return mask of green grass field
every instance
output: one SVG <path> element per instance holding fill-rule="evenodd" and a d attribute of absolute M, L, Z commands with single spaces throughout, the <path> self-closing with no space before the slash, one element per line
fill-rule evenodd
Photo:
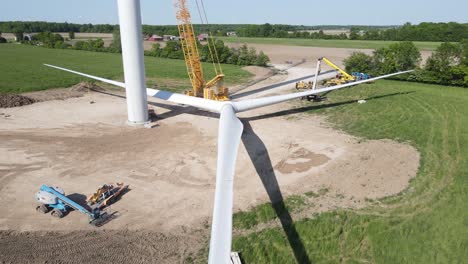
<path fill-rule="evenodd" d="M 102 77 L 119 80 L 123 80 L 123 74 L 121 54 L 116 54 L 73 50 L 51 49 L 27 45 L 11 44 L 0 44 L 0 93 L 13 93 L 26 92 L 61 87 L 69 87 L 81 81 L 89 79 L 47 67 L 41 64 L 46 63 L 64 67 Z M 146 73 L 148 86 L 177 91 L 182 91 L 191 87 L 187 74 L 184 61 L 150 57 L 145 57 Z M 239 66 L 223 65 L 227 85 L 243 82 L 250 78 L 251 74 L 243 70 Z M 214 75 L 213 67 L 209 64 L 204 64 L 206 78 Z"/>
<path fill-rule="evenodd" d="M 384 80 L 375 83 L 338 91 L 328 95 L 329 100 L 322 105 L 309 105 L 303 110 L 316 114 L 323 114 L 338 128 L 357 136 L 369 139 L 391 139 L 416 146 L 421 155 L 421 162 L 417 177 L 412 180 L 408 189 L 399 195 L 383 199 L 362 210 L 355 211 L 343 210 L 328 212 L 279 227 L 260 230 L 248 235 L 234 237 L 233 250 L 239 251 L 247 263 L 466 263 L 468 254 L 468 89 Z M 271 205 L 267 204 L 254 208 L 252 212 L 240 212 L 234 217 L 235 229 L 252 228 L 258 223 L 273 220 Z M 307 193 L 301 196 L 311 200 L 319 194 Z M 359 99 L 367 99 L 367 103 L 360 105 L 355 102 Z M 286 198 L 286 210 L 290 201 Z M 254 217 L 259 214 L 265 217 Z"/>
<path fill-rule="evenodd" d="M 216 37 L 227 43 L 233 43 L 262 44 L 282 45 L 301 46 L 319 47 L 340 48 L 370 49 L 376 49 L 389 46 L 391 44 L 397 41 L 382 41 L 360 40 L 333 40 L 311 39 L 278 38 L 258 38 L 236 37 Z M 442 43 L 440 42 L 413 42 L 420 50 L 424 50 L 433 51 Z"/>

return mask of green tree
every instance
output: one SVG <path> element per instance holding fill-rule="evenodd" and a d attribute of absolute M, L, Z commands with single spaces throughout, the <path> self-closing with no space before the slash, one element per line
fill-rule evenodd
<path fill-rule="evenodd" d="M 425 69 L 433 74 L 439 82 L 443 84 L 447 84 L 462 80 L 464 79 L 464 73 L 465 71 L 461 64 L 462 60 L 462 45 L 458 44 L 454 44 L 447 42 L 441 44 L 433 54 L 427 60 Z M 454 68 L 459 67 L 461 68 Z"/>
<path fill-rule="evenodd" d="M 113 40 L 110 46 L 112 51 L 114 52 L 121 53 L 122 51 L 121 40 L 120 31 L 121 30 L 117 29 L 113 31 Z"/>
<path fill-rule="evenodd" d="M 260 66 L 267 66 L 268 62 L 270 61 L 269 57 L 265 54 L 264 53 L 262 50 L 257 57 L 256 62 L 255 60 L 255 65 Z"/>
<path fill-rule="evenodd" d="M 353 52 L 349 57 L 344 60 L 345 68 L 347 72 L 359 72 L 368 73 L 372 71 L 372 68 L 373 60 L 372 56 L 366 54 L 362 52 Z"/>
<path fill-rule="evenodd" d="M 400 71 L 415 69 L 419 64 L 421 60 L 421 55 L 419 51 L 415 45 L 411 42 L 400 42 L 392 44 L 387 48 L 380 48 L 374 52 L 373 61 L 373 65 L 374 69 L 372 73 L 374 75 L 387 74 L 395 72 Z"/>
<path fill-rule="evenodd" d="M 69 34 L 69 39 L 75 39 L 75 32 L 74 31 L 70 31 Z"/>
<path fill-rule="evenodd" d="M 461 64 L 465 66 L 468 66 L 468 39 L 465 39 L 460 42 L 462 53 Z"/>
<path fill-rule="evenodd" d="M 359 33 L 359 29 L 357 28 L 353 28 L 355 27 L 351 28 L 349 39 L 352 40 L 358 40 L 360 37 Z"/>
<path fill-rule="evenodd" d="M 459 44 L 454 44 L 447 42 L 442 44 L 437 48 L 436 52 L 429 57 L 426 63 L 426 70 L 437 72 L 447 71 L 451 66 L 457 66 L 461 63 L 462 59 L 462 46 Z"/>
<path fill-rule="evenodd" d="M 16 38 L 16 41 L 19 42 L 23 41 L 24 37 L 24 35 L 23 30 L 19 29 L 18 29 L 14 31 L 14 34 Z"/>
<path fill-rule="evenodd" d="M 87 42 L 85 41 L 77 41 L 74 46 L 74 49 L 79 50 L 89 50 L 89 46 Z"/>

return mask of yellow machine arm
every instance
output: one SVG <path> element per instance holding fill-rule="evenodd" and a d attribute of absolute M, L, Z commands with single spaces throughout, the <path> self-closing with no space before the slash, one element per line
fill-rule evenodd
<path fill-rule="evenodd" d="M 176 16 L 179 34 L 188 74 L 192 85 L 192 91 L 187 91 L 186 94 L 191 96 L 202 97 L 208 99 L 224 101 L 229 99 L 228 96 L 228 89 L 223 87 L 224 74 L 221 73 L 207 83 L 205 83 L 202 65 L 200 59 L 197 43 L 194 33 L 193 26 L 191 20 L 191 16 L 186 4 L 187 0 L 174 0 L 174 4 L 176 8 Z"/>
<path fill-rule="evenodd" d="M 203 71 L 201 63 L 197 45 L 194 34 L 193 26 L 192 26 L 190 13 L 186 5 L 186 0 L 173 1 L 176 8 L 176 16 L 180 38 L 186 64 L 188 74 L 191 81 L 193 90 L 190 95 L 199 97 L 203 97 L 203 90 L 204 84 Z"/>
<path fill-rule="evenodd" d="M 340 72 L 345 78 L 345 79 L 350 80 L 355 80 L 355 77 L 349 74 L 332 62 L 326 58 L 324 57 L 318 59 L 321 60 L 322 60 L 330 66 Z"/>

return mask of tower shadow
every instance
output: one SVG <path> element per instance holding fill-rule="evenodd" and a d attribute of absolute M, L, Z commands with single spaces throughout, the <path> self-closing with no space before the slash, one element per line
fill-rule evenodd
<path fill-rule="evenodd" d="M 309 264 L 311 263 L 303 243 L 294 225 L 292 218 L 285 205 L 284 201 L 271 161 L 267 148 L 263 142 L 253 130 L 249 122 L 244 120 L 243 119 L 244 131 L 242 135 L 242 141 L 267 193 L 272 204 L 274 210 L 281 223 L 283 229 L 287 237 L 289 243 L 293 251 L 297 263 L 305 264 Z"/>

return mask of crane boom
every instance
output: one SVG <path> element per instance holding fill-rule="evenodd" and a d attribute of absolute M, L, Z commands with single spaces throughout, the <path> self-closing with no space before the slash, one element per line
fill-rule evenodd
<path fill-rule="evenodd" d="M 229 100 L 227 88 L 223 87 L 224 82 L 224 74 L 221 73 L 216 75 L 212 80 L 205 82 L 203 74 L 203 70 L 198 49 L 198 44 L 194 32 L 190 13 L 187 4 L 187 0 L 174 0 L 174 5 L 176 9 L 176 18 L 181 44 L 188 73 L 192 86 L 192 91 L 186 91 L 186 94 L 192 96 L 201 97 L 207 99 L 222 101 Z"/>
<path fill-rule="evenodd" d="M 355 80 L 355 77 L 349 74 L 345 71 L 329 60 L 327 58 L 323 57 L 318 59 L 320 60 L 318 61 L 322 60 L 328 64 L 330 66 L 341 73 L 347 80 Z"/>
<path fill-rule="evenodd" d="M 199 97 L 203 97 L 203 90 L 204 84 L 203 71 L 198 50 L 197 43 L 195 39 L 194 33 L 193 26 L 191 22 L 191 16 L 186 4 L 186 0 L 173 1 L 176 8 L 176 16 L 179 34 L 184 56 L 188 74 L 192 84 L 193 91 L 188 93 L 189 95 Z"/>

